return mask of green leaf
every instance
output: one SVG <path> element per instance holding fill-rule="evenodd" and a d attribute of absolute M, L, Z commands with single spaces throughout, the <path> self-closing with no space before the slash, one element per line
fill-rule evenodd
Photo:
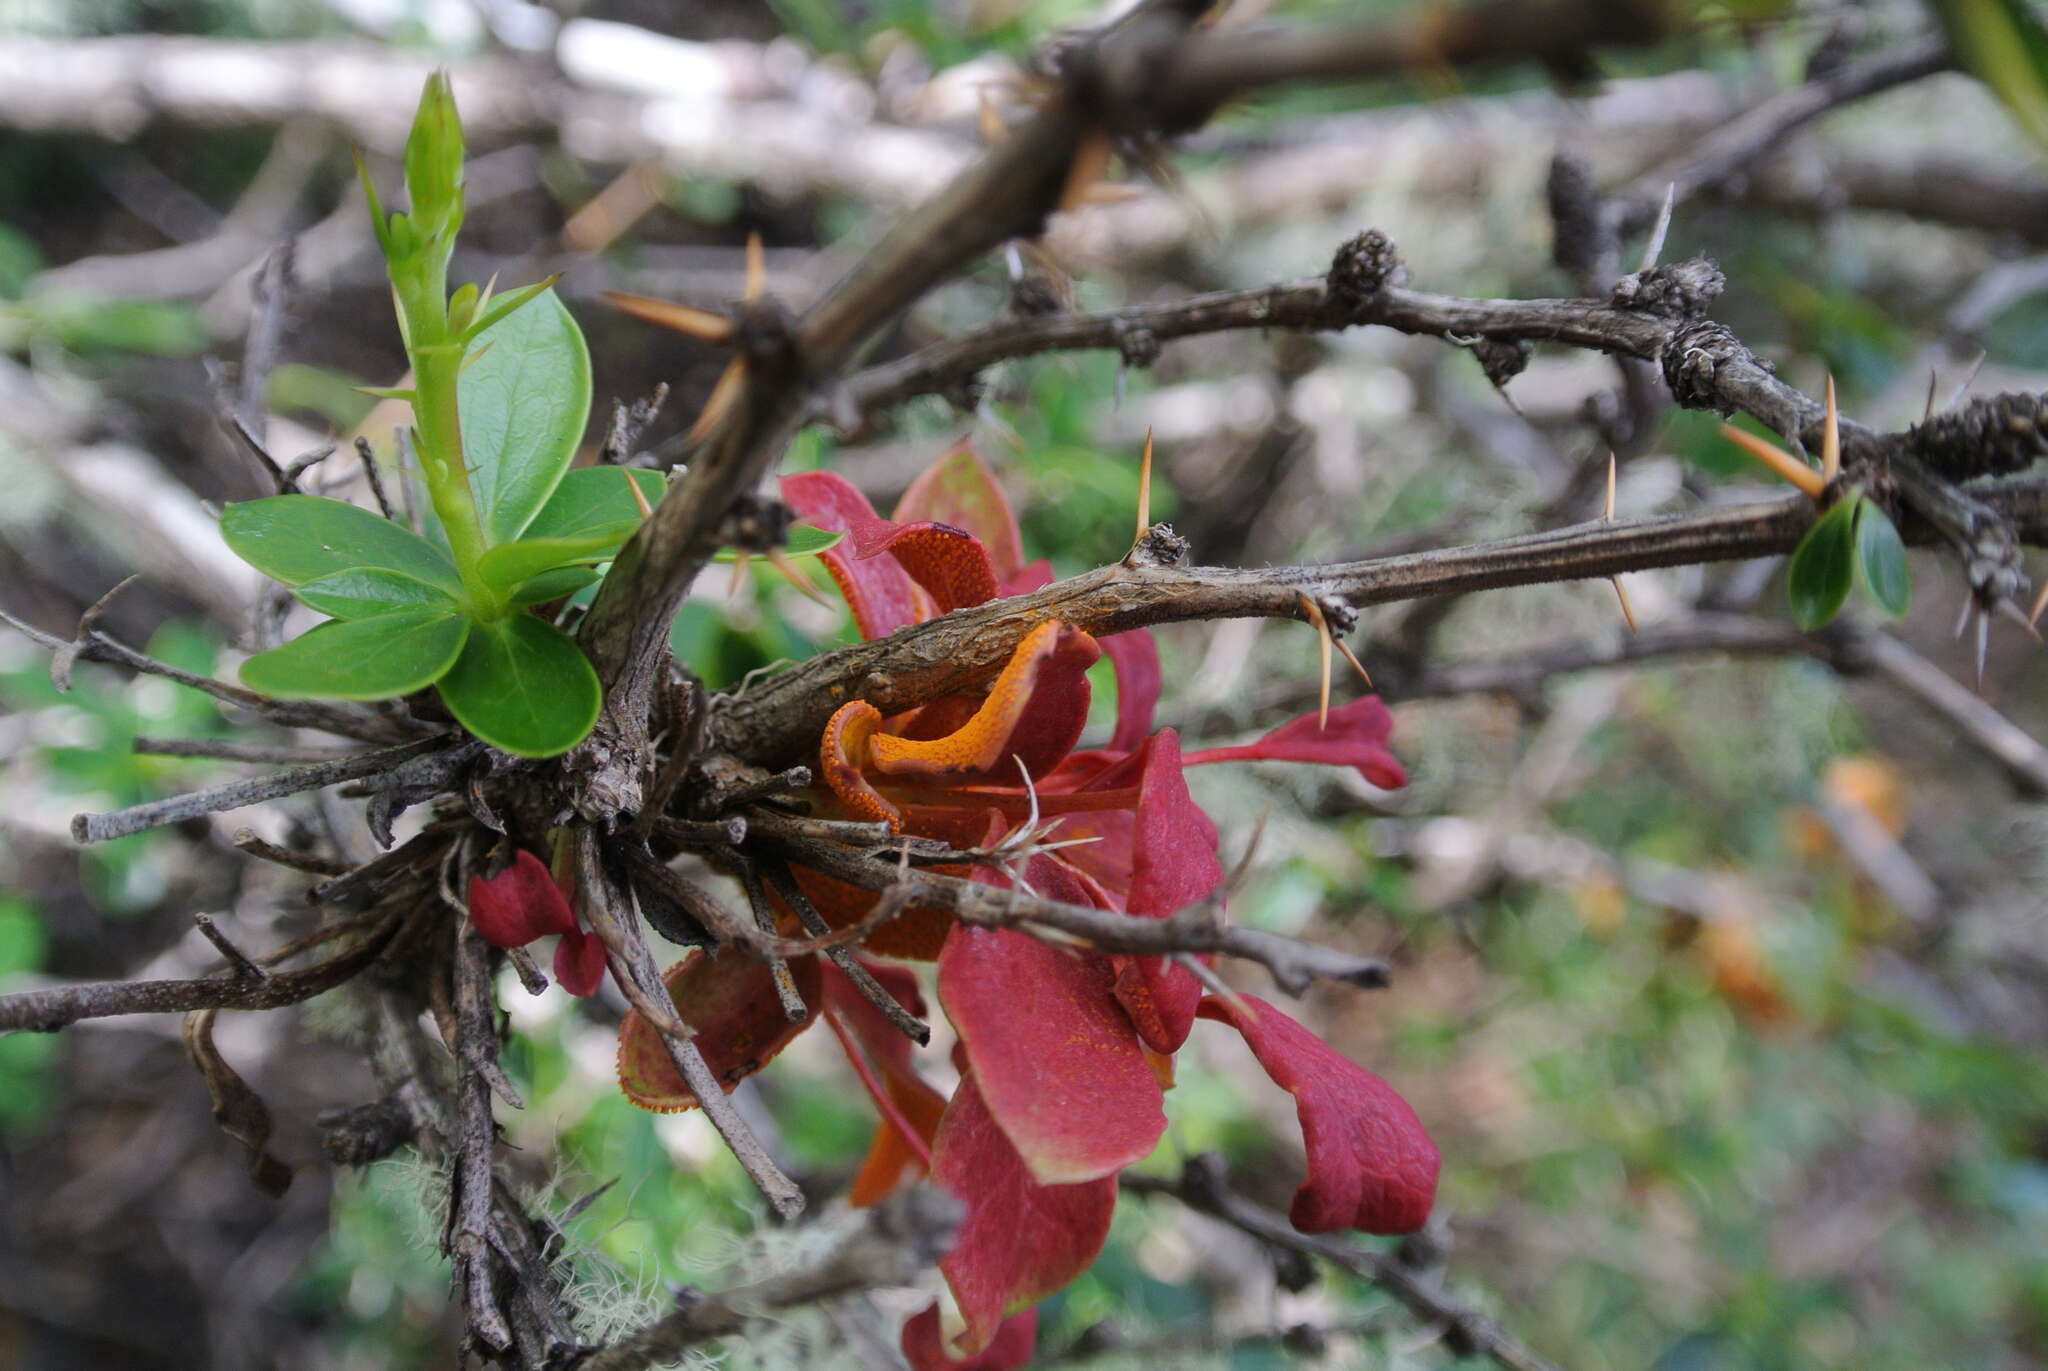
<path fill-rule="evenodd" d="M 541 281 L 514 291 L 494 303 L 488 300 L 480 301 L 478 307 L 484 311 L 481 317 L 466 325 L 456 325 L 465 341 L 472 340 L 527 303 L 552 287 L 561 278 L 558 272 Z"/>
<path fill-rule="evenodd" d="M 643 517 L 630 489 L 636 484 L 650 508 L 659 502 L 666 490 L 666 478 L 657 471 L 611 466 L 580 467 L 566 474 L 546 505 L 527 528 L 524 536 L 532 538 L 558 538 L 617 533 L 621 542 L 637 528 Z"/>
<path fill-rule="evenodd" d="M 624 540 L 621 536 L 594 535 L 581 538 L 528 539 L 492 548 L 478 563 L 478 573 L 487 584 L 499 590 L 518 585 L 533 577 L 560 567 L 595 564 L 610 559 Z"/>
<path fill-rule="evenodd" d="M 512 592 L 511 599 L 513 604 L 520 607 L 542 604 L 574 593 L 599 579 L 597 572 L 589 567 L 573 566 L 554 569 L 541 573 Z"/>
<path fill-rule="evenodd" d="M 1788 569 L 1788 594 L 1793 617 L 1802 629 L 1810 631 L 1827 624 L 1840 612 L 1854 582 L 1856 512 L 1863 499 L 1859 496 L 1839 502 L 1816 522 L 1793 552 Z"/>
<path fill-rule="evenodd" d="M 516 539 L 546 504 L 570 464 L 585 427 L 591 392 L 589 358 L 580 330 L 560 300 L 548 291 L 529 307 L 512 312 L 478 336 L 491 350 L 462 372 L 457 387 L 463 445 L 479 513 L 491 543 L 506 543 Z"/>
<path fill-rule="evenodd" d="M 1909 606 L 1911 597 L 1911 580 L 1903 543 L 1897 529 L 1882 509 L 1866 500 L 1860 501 L 1856 524 L 1855 553 L 1859 576 L 1875 601 L 1892 618 L 1902 617 Z"/>
<path fill-rule="evenodd" d="M 608 560 L 638 527 L 643 518 L 631 492 L 636 484 L 650 505 L 659 500 L 667 483 L 659 473 L 615 467 L 590 467 L 569 472 L 519 541 L 492 548 L 479 562 L 479 574 L 495 587 L 512 586 L 553 568 Z"/>
<path fill-rule="evenodd" d="M 841 532 L 831 532 L 804 525 L 794 525 L 788 531 L 786 543 L 782 550 L 785 555 L 795 557 L 815 556 L 837 545 L 845 535 Z M 738 550 L 727 548 L 714 553 L 714 560 L 728 563 L 736 561 L 739 555 Z"/>
<path fill-rule="evenodd" d="M 450 557 L 424 539 L 397 524 L 343 501 L 304 495 L 284 495 L 230 505 L 222 515 L 221 528 L 225 541 L 241 559 L 282 583 L 296 587 L 341 572 L 367 568 L 400 573 L 461 597 L 462 586 Z"/>
<path fill-rule="evenodd" d="M 338 619 L 361 619 L 421 606 L 430 606 L 453 612 L 459 607 L 445 590 L 401 573 L 373 568 L 356 568 L 316 579 L 296 588 L 297 599 L 322 613 Z"/>
<path fill-rule="evenodd" d="M 1961 65 L 1989 86 L 2021 126 L 2038 143 L 2048 147 L 2048 31 L 2023 0 L 1929 0 Z"/>
<path fill-rule="evenodd" d="M 456 663 L 439 682 L 442 699 L 451 712 L 470 732 L 495 748 L 521 756 L 546 757 L 561 754 L 582 740 L 595 722 L 603 699 L 596 672 L 569 636 L 533 615 L 519 613 L 495 622 L 476 626 Z"/>
<path fill-rule="evenodd" d="M 241 667 L 241 680 L 252 689 L 279 699 L 381 700 L 407 694 L 434 682 L 450 669 L 471 633 L 471 620 L 445 609 L 426 607 L 397 610 L 377 617 L 321 624 L 290 643 L 248 659 Z"/>

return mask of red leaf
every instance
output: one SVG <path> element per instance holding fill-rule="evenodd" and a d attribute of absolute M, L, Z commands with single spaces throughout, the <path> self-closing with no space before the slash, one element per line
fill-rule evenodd
<path fill-rule="evenodd" d="M 901 1337 L 902 1352 L 914 1371 L 1013 1371 L 1028 1364 L 1034 1354 L 1037 1311 L 1035 1307 L 1004 1319 L 986 1349 L 963 1360 L 948 1357 L 942 1342 L 938 1304 L 934 1304 L 905 1322 Z"/>
<path fill-rule="evenodd" d="M 1021 538 L 1014 512 L 992 472 L 965 440 L 948 450 L 913 481 L 897 505 L 892 518 L 903 524 L 934 522 L 961 529 L 984 545 L 995 576 L 1005 583 L 1018 576 L 1023 566 Z"/>
<path fill-rule="evenodd" d="M 887 1098 L 875 1101 L 882 1117 L 868 1153 L 850 1186 L 849 1198 L 855 1206 L 873 1205 L 894 1191 L 905 1175 L 920 1176 L 947 1100 L 918 1074 L 913 1066 L 914 1046 L 838 969 L 826 966 L 822 975 L 827 1011 L 842 1030 L 849 1053 L 862 1053 Z M 927 1012 L 915 975 L 906 968 L 861 959 L 868 972 L 905 1008 L 922 1018 Z M 897 1125 L 898 1118 L 916 1132 L 915 1139 L 906 1137 Z M 862 1084 L 873 1092 L 870 1080 L 864 1075 Z"/>
<path fill-rule="evenodd" d="M 929 522 L 903 526 L 889 526 L 890 533 L 865 540 L 856 535 L 857 555 L 874 557 L 887 552 L 931 597 L 939 614 L 995 599 L 999 587 L 986 547 L 966 532 L 942 523 Z"/>
<path fill-rule="evenodd" d="M 558 943 L 553 964 L 556 981 L 569 993 L 582 997 L 593 995 L 601 984 L 607 968 L 606 950 L 598 937 L 577 928 L 562 935 Z"/>
<path fill-rule="evenodd" d="M 1212 821 L 1193 801 L 1185 783 L 1177 734 L 1168 728 L 1146 743 L 1131 847 L 1132 869 L 1126 912 L 1163 919 L 1212 895 L 1224 875 L 1217 857 L 1218 833 Z M 1147 1046 L 1160 1053 L 1177 1052 L 1191 1029 L 1202 987 L 1191 971 L 1162 957 L 1117 957 L 1116 997 L 1126 1008 Z"/>
<path fill-rule="evenodd" d="M 574 914 L 545 864 L 530 851 L 519 849 L 505 871 L 490 879 L 472 876 L 469 886 L 470 919 L 486 941 L 503 948 L 519 947 L 547 934 L 573 934 L 578 928 Z"/>
<path fill-rule="evenodd" d="M 1085 671 L 1101 655 L 1092 636 L 1057 621 L 1039 624 L 1020 642 L 976 713 L 964 726 L 943 738 L 920 740 L 876 732 L 867 742 L 866 762 L 887 775 L 940 779 L 950 786 L 991 783 L 1018 787 L 1020 762 L 1033 779 L 1051 772 L 1072 748 L 1086 722 L 1090 696 Z M 860 762 L 860 753 L 848 749 L 846 756 Z"/>
<path fill-rule="evenodd" d="M 1161 1089 L 1145 1058 L 1132 1024 L 1112 994 L 1112 971 L 1107 957 L 1050 946 L 1024 933 L 957 926 L 950 936 L 938 963 L 940 999 L 958 1033 L 989 1109 L 1036 1179 L 1051 1186 L 1108 1176 L 1149 1153 L 1165 1127 Z M 1063 900 L 1077 895 L 1054 878 L 1055 864 L 1040 858 L 1031 864 L 1030 877 L 1042 894 Z"/>
<path fill-rule="evenodd" d="M 843 541 L 820 555 L 847 601 L 863 640 L 878 639 L 925 618 L 914 581 L 896 559 L 859 550 L 860 530 L 866 530 L 870 538 L 885 537 L 889 525 L 875 515 L 865 496 L 835 472 L 808 472 L 782 477 L 780 485 L 781 496 L 802 519 L 821 529 L 852 533 L 853 548 Z"/>
<path fill-rule="evenodd" d="M 1201 1002 L 1199 1015 L 1235 1026 L 1272 1080 L 1295 1096 L 1308 1162 L 1308 1179 L 1297 1191 L 1289 1215 L 1295 1227 L 1305 1232 L 1327 1232 L 1350 1228 L 1385 1234 L 1414 1232 L 1425 1223 L 1432 1207 L 1439 1168 L 1439 1153 L 1408 1103 L 1380 1078 L 1355 1065 L 1272 1005 L 1254 996 L 1241 996 L 1237 1004 L 1212 995 Z"/>
<path fill-rule="evenodd" d="M 852 701 L 840 708 L 830 717 L 820 743 L 820 777 L 840 802 L 863 820 L 887 823 L 893 832 L 901 830 L 902 816 L 897 807 L 873 788 L 862 771 L 870 759 L 870 743 L 883 722 L 880 712 L 863 700 Z"/>
<path fill-rule="evenodd" d="M 957 1353 L 970 1356 L 991 1347 L 1006 1315 L 1016 1313 L 1066 1286 L 1091 1264 L 1107 1236 L 1118 1190 L 1114 1176 L 1068 1185 L 1039 1185 L 987 1108 L 973 1076 L 965 1074 L 942 1121 L 933 1148 L 933 1180 L 963 1201 L 967 1211 L 954 1245 L 940 1263 L 967 1328 Z"/>
<path fill-rule="evenodd" d="M 792 1024 L 784 1017 L 769 968 L 763 963 L 732 952 L 717 956 L 696 950 L 670 968 L 662 977 L 681 1020 L 699 1032 L 695 1043 L 727 1093 L 769 1061 L 808 1026 L 811 1018 Z M 638 1106 L 663 1113 L 695 1107 L 698 1099 L 676 1071 L 654 1028 L 635 1011 L 629 1011 L 621 1029 L 618 1053 L 618 1072 L 623 1092 Z M 822 995 L 817 958 L 803 957 L 788 964 L 800 994 L 814 1017 Z"/>
<path fill-rule="evenodd" d="M 1367 696 L 1330 711 L 1327 728 L 1320 727 L 1317 714 L 1304 715 L 1272 731 L 1252 744 L 1206 750 L 1186 756 L 1186 766 L 1234 760 L 1277 760 L 1355 767 L 1366 780 L 1383 789 L 1394 789 L 1406 785 L 1406 771 L 1385 747 L 1393 726 L 1390 714 L 1378 696 Z"/>
<path fill-rule="evenodd" d="M 1105 655 L 1113 662 L 1117 685 L 1117 724 L 1107 750 L 1124 753 L 1135 752 L 1151 732 L 1154 712 L 1161 692 L 1162 678 L 1156 640 L 1147 628 L 1107 636 L 1099 640 Z"/>

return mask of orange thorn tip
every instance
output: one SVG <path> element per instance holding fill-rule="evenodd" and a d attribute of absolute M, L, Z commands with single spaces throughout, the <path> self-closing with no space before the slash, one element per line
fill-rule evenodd
<path fill-rule="evenodd" d="M 780 549 L 771 549 L 766 555 L 770 564 L 788 580 L 805 597 L 827 608 L 836 608 L 835 604 L 802 569 L 797 562 Z"/>
<path fill-rule="evenodd" d="M 1611 522 L 1615 519 L 1617 480 L 1617 456 L 1610 450 L 1608 467 L 1604 515 L 1606 522 Z"/>
<path fill-rule="evenodd" d="M 1361 678 L 1368 689 L 1376 689 L 1367 670 L 1351 648 L 1340 638 L 1334 638 L 1335 645 Z"/>
<path fill-rule="evenodd" d="M 1834 379 L 1831 374 L 1827 378 L 1825 392 L 1825 420 L 1822 443 L 1822 458 L 1821 473 L 1824 483 L 1831 483 L 1839 476 L 1841 461 L 1839 420 Z"/>
<path fill-rule="evenodd" d="M 1619 576 L 1610 577 L 1610 582 L 1615 590 L 1624 618 L 1631 635 L 1638 633 L 1638 628 L 1628 596 Z"/>
<path fill-rule="evenodd" d="M 687 442 L 694 444 L 706 437 L 736 405 L 745 381 L 746 372 L 744 360 L 735 358 L 722 373 L 686 438 Z"/>
<path fill-rule="evenodd" d="M 1056 209 L 1060 211 L 1070 210 L 1083 203 L 1088 191 L 1106 175 L 1113 150 L 1109 136 L 1100 130 L 1090 130 L 1082 136 L 1077 144 Z"/>
<path fill-rule="evenodd" d="M 729 583 L 727 595 L 727 605 L 736 603 L 745 584 L 750 564 L 751 554 L 744 548 L 737 550 Z"/>
<path fill-rule="evenodd" d="M 619 468 L 626 482 L 630 494 L 643 520 L 652 516 L 652 507 L 628 468 Z"/>
<path fill-rule="evenodd" d="M 602 298 L 613 307 L 642 320 L 709 343 L 725 343 L 733 336 L 733 322 L 723 315 L 694 307 L 618 292 L 605 292 Z"/>
<path fill-rule="evenodd" d="M 1826 484 L 1820 473 L 1783 450 L 1763 439 L 1725 423 L 1720 426 L 1720 433 L 1812 499 L 1819 500 Z"/>
<path fill-rule="evenodd" d="M 1298 598 L 1309 623 L 1319 632 L 1321 667 L 1321 682 L 1319 696 L 1319 730 L 1326 729 L 1330 703 L 1333 668 L 1332 650 L 1333 638 L 1325 616 L 1319 604 L 1304 593 L 1298 593 Z"/>
<path fill-rule="evenodd" d="M 1151 526 L 1150 515 L 1150 492 L 1153 464 L 1153 430 L 1148 427 L 1141 458 L 1140 482 L 1138 496 L 1136 533 L 1133 542 L 1142 540 Z"/>
<path fill-rule="evenodd" d="M 762 241 L 757 232 L 750 232 L 746 243 L 745 254 L 745 275 L 744 300 L 751 302 L 759 300 L 765 291 L 765 256 Z"/>

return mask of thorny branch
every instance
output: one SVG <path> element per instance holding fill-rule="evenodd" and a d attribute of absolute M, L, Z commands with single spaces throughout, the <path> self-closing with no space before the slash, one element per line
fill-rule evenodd
<path fill-rule="evenodd" d="M 1433 1280 L 1399 1260 L 1339 1238 L 1300 1233 L 1285 1218 L 1232 1191 L 1222 1161 L 1212 1155 L 1192 1159 L 1176 1181 L 1125 1174 L 1121 1188 L 1139 1194 L 1172 1196 L 1273 1246 L 1330 1261 L 1384 1290 L 1425 1324 L 1441 1330 L 1450 1351 L 1461 1356 L 1483 1355 L 1507 1371 L 1559 1371 L 1554 1364 L 1534 1353 L 1492 1319 L 1454 1297 Z"/>
<path fill-rule="evenodd" d="M 1311 29 L 1198 30 L 1193 0 L 1151 0 L 1117 23 L 1057 49 L 1039 110 L 873 248 L 800 318 L 764 302 L 741 309 L 745 387 L 607 579 L 582 636 L 608 687 L 602 733 L 561 787 L 581 815 L 571 834 L 584 911 L 626 996 L 657 1027 L 674 1063 L 763 1193 L 787 1216 L 802 1197 L 746 1127 L 673 1011 L 602 832 L 641 807 L 647 777 L 657 778 L 644 835 L 703 750 L 759 766 L 805 761 L 832 709 L 857 696 L 889 713 L 987 680 L 1032 625 L 1057 618 L 1099 635 L 1171 621 L 1238 616 L 1301 618 L 1304 602 L 1342 630 L 1365 605 L 1782 552 L 1811 524 L 1812 505 L 1797 499 L 1633 523 L 1586 525 L 1461 547 L 1328 566 L 1242 571 L 1191 566 L 1170 529 L 1154 528 L 1124 563 L 824 656 L 692 710 L 664 762 L 650 741 L 674 609 L 797 423 L 821 416 L 850 429 L 919 394 L 963 394 L 994 363 L 1051 351 L 1105 347 L 1144 365 L 1166 340 L 1233 329 L 1334 330 L 1372 324 L 1467 345 L 1561 343 L 1655 364 L 1682 405 L 1754 415 L 1798 445 L 1812 442 L 1822 412 L 1706 314 L 1722 278 L 1702 261 L 1636 273 L 1603 300 L 1472 300 L 1409 290 L 1384 238 L 1354 239 L 1325 278 L 1097 313 L 1010 319 L 846 376 L 863 345 L 929 290 L 1004 241 L 1042 232 L 1084 151 L 1112 139 L 1134 149 L 1198 125 L 1234 96 L 1279 84 L 1528 59 L 1573 67 L 1596 45 L 1650 42 L 1665 32 L 1664 7 L 1643 0 L 1427 6 L 1404 18 Z M 499 1075 L 487 951 L 463 920 L 439 946 L 434 1008 L 452 1028 L 453 1071 L 420 1033 L 419 1007 L 379 987 L 380 1075 L 420 1147 L 455 1162 L 449 1233 L 473 1338 L 530 1366 L 557 1366 L 579 1351 L 549 1258 L 554 1235 L 527 1216 L 495 1169 L 490 1093 Z M 883 894 L 883 912 L 914 903 L 948 910 L 965 922 L 1141 955 L 1211 951 L 1259 962 L 1297 994 L 1317 978 L 1384 985 L 1382 963 L 1226 925 L 1204 904 L 1159 921 L 1075 906 L 919 869 L 818 825 L 759 808 L 708 833 Z M 261 961 L 269 966 L 330 940 L 355 938 L 346 951 L 297 972 L 267 972 L 218 937 L 229 971 L 197 980 L 51 988 L 0 998 L 0 1029 L 48 1029 L 106 1014 L 287 1006 L 350 979 L 408 934 L 424 871 L 462 846 L 445 831 L 472 822 L 443 810 L 442 827 L 315 890 L 316 901 L 376 899 L 375 914 L 336 922 Z M 1452 663 L 1410 682 L 1412 693 L 1526 688 L 1551 672 L 1705 648 L 1809 652 L 1845 670 L 1876 669 L 1937 707 L 2029 784 L 2048 784 L 2041 748 L 1888 636 L 1845 627 L 1813 639 L 1724 624 L 1625 641 L 1618 652 L 1560 647 L 1511 664 Z M 884 1206 L 812 1267 L 715 1295 L 684 1298 L 674 1313 L 580 1362 L 585 1371 L 632 1371 L 743 1328 L 750 1315 L 905 1279 L 942 1251 L 958 1215 L 928 1190 Z M 68 663 L 83 656 L 169 677 L 273 722 L 398 746 L 80 820 L 81 842 L 396 769 L 445 747 L 394 711 L 279 702 L 156 663 L 96 631 L 89 616 L 71 643 L 14 624 Z M 2048 530 L 2048 486 L 2016 480 L 1958 490 L 1937 446 L 1955 432 L 1880 434 L 1845 425 L 1851 476 L 1905 515 L 1912 540 L 1947 539 L 1980 566 L 2012 571 L 2013 541 Z M 1639 227 L 1671 187 L 1678 197 L 1726 181 L 1794 127 L 1837 105 L 1945 67 L 1940 45 L 1924 42 L 1823 76 L 1758 106 L 1604 201 L 1612 233 Z M 1302 1236 L 1195 1164 L 1175 1183 L 1126 1179 L 1127 1189 L 1175 1196 L 1272 1244 L 1330 1259 L 1379 1284 L 1453 1345 L 1517 1371 L 1548 1371 L 1548 1363 L 1401 1262 L 1336 1240 Z M 539 86 L 479 122 L 514 131 L 543 127 L 566 93 Z M 413 803 L 476 783 L 450 767 L 428 767 L 400 790 Z M 733 939 L 770 958 L 785 941 L 756 929 Z M 691 912 L 704 898 L 678 876 L 659 884 Z M 318 862 L 257 841 L 248 850 L 294 866 Z M 205 755 L 284 760 L 284 751 L 230 749 Z M 33 121 L 38 113 L 0 99 L 0 117 Z"/>
<path fill-rule="evenodd" d="M 1213 904 L 1197 904 L 1162 920 L 1054 901 L 1023 892 L 898 865 L 886 845 L 869 854 L 846 845 L 808 836 L 769 820 L 756 824 L 754 832 L 798 864 L 867 890 L 893 894 L 904 903 L 946 909 L 965 923 L 982 927 L 1017 928 L 1114 952 L 1141 955 L 1219 953 L 1263 964 L 1282 988 L 1298 996 L 1316 979 L 1331 979 L 1367 989 L 1388 984 L 1385 963 L 1253 929 L 1225 924 Z"/>

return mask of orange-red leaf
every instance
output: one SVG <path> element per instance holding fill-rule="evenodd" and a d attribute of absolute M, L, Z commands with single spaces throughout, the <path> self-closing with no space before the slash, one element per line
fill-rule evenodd
<path fill-rule="evenodd" d="M 1308 1178 L 1297 1191 L 1289 1214 L 1293 1225 L 1306 1233 L 1353 1229 L 1388 1234 L 1414 1232 L 1426 1222 L 1433 1203 L 1439 1167 L 1439 1153 L 1407 1102 L 1381 1079 L 1352 1063 L 1268 1002 L 1248 994 L 1229 1001 L 1213 995 L 1201 1001 L 1199 1014 L 1236 1027 L 1272 1080 L 1295 1096 L 1307 1156 Z"/>
<path fill-rule="evenodd" d="M 1107 1236 L 1118 1189 L 1114 1175 L 1070 1185 L 1040 1185 L 989 1111 L 971 1073 L 960 1083 L 941 1123 L 933 1151 L 933 1180 L 965 1203 L 966 1213 L 954 1245 L 940 1264 L 967 1327 L 959 1346 L 945 1350 L 960 1358 L 991 1348 L 1005 1317 L 1021 1311 L 1067 1285 L 1091 1264 Z"/>
<path fill-rule="evenodd" d="M 895 558 L 873 556 L 844 541 L 821 553 L 821 558 L 846 599 L 862 638 L 870 640 L 886 636 L 923 618 L 915 583 Z M 847 532 L 881 523 L 864 495 L 836 473 L 810 472 L 782 477 L 780 484 L 781 497 L 804 521 L 824 530 Z"/>
<path fill-rule="evenodd" d="M 790 1023 L 783 1014 L 771 972 L 765 963 L 731 952 L 720 954 L 694 951 L 670 968 L 663 978 L 680 1019 L 697 1031 L 696 1045 L 727 1093 L 773 1058 L 811 1023 Z M 617 1071 L 624 1094 L 642 1108 L 669 1113 L 695 1107 L 698 1099 L 676 1071 L 654 1028 L 635 1011 L 630 1011 L 620 1031 Z M 822 995 L 817 958 L 804 956 L 788 964 L 800 994 L 814 1017 Z"/>
<path fill-rule="evenodd" d="M 935 522 L 962 530 L 984 545 L 996 579 L 1007 584 L 1024 568 L 1020 531 L 1012 507 L 993 474 L 967 441 L 962 441 L 947 451 L 914 480 L 897 505 L 892 518 L 900 524 Z"/>
<path fill-rule="evenodd" d="M 1020 786 L 1019 763 L 1033 780 L 1051 772 L 1069 753 L 1085 725 L 1090 695 L 1085 671 L 1101 655 L 1092 636 L 1057 621 L 1035 627 L 1018 646 L 978 710 L 960 729 L 942 738 L 921 740 L 876 733 L 868 741 L 868 760 L 886 775 L 940 779 L 951 785 L 991 783 Z"/>
<path fill-rule="evenodd" d="M 1213 823 L 1194 802 L 1186 786 L 1177 734 L 1168 728 L 1145 744 L 1135 824 L 1131 836 L 1131 875 L 1126 911 L 1162 919 L 1212 895 L 1221 882 L 1223 873 L 1217 857 L 1218 833 Z M 1188 1036 L 1202 992 L 1199 982 L 1188 968 L 1161 957 L 1120 956 L 1113 959 L 1116 967 L 1115 992 L 1147 1046 L 1160 1053 L 1176 1052 Z"/>

